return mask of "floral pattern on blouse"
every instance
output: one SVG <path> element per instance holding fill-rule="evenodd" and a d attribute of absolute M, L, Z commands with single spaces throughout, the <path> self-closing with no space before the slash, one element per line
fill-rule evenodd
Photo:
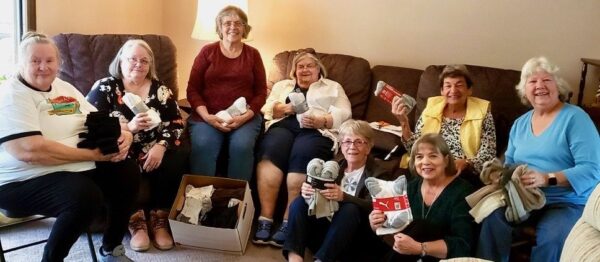
<path fill-rule="evenodd" d="M 496 157 L 496 136 L 493 118 L 490 112 L 487 112 L 483 122 L 480 147 L 477 152 L 476 156 L 472 159 L 469 159 L 473 165 L 473 167 L 478 173 L 482 170 L 483 163 Z M 460 128 L 464 118 L 456 119 L 443 117 L 440 132 L 441 135 L 448 145 L 452 154 L 455 159 L 465 159 L 467 158 L 462 148 L 460 140 Z M 419 118 L 416 124 L 414 134 L 406 141 L 402 141 L 407 151 L 410 152 L 412 146 L 421 135 L 421 130 L 423 127 L 423 122 L 422 118 Z"/>
<path fill-rule="evenodd" d="M 134 134 L 133 142 L 131 146 L 130 152 L 139 161 L 158 141 L 165 141 L 168 149 L 181 144 L 180 140 L 184 127 L 184 123 L 179 111 L 176 100 L 172 98 L 173 95 L 170 89 L 161 82 L 157 80 L 152 80 L 148 96 L 144 102 L 150 109 L 154 109 L 159 115 L 161 119 L 161 123 L 155 128 L 147 131 L 143 130 Z M 124 85 L 122 80 L 114 77 L 107 77 L 96 81 L 86 99 L 91 103 L 99 110 L 107 110 L 111 116 L 119 118 L 120 122 L 125 124 L 134 118 L 134 114 L 122 100 L 122 96 L 125 94 Z"/>

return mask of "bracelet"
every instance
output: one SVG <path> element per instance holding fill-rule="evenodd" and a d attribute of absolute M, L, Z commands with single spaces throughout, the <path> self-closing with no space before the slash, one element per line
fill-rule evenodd
<path fill-rule="evenodd" d="M 426 246 L 425 242 L 421 242 L 421 252 L 420 257 L 425 257 L 427 255 Z"/>
<path fill-rule="evenodd" d="M 157 144 L 164 147 L 166 150 L 168 147 L 168 142 L 164 140 L 160 140 L 160 141 L 155 144 Z"/>

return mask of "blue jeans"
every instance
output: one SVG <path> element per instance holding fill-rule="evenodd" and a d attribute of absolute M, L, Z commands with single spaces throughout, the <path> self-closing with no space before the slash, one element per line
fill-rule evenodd
<path fill-rule="evenodd" d="M 314 257 L 324 261 L 335 261 L 342 260 L 349 255 L 351 247 L 359 246 L 365 249 L 369 249 L 363 242 L 369 243 L 371 239 L 377 240 L 377 238 L 368 225 L 368 214 L 360 209 L 358 205 L 348 202 L 339 202 L 340 206 L 338 211 L 335 214 L 331 222 L 326 218 L 316 219 L 316 216 L 307 216 L 308 206 L 302 196 L 295 199 L 290 206 L 288 224 L 288 234 L 283 249 L 284 257 L 291 251 L 303 256 L 306 246 L 314 252 Z M 358 240 L 361 244 L 354 243 Z"/>
<path fill-rule="evenodd" d="M 581 217 L 584 206 L 567 203 L 559 203 L 547 205 L 540 210 L 536 210 L 531 213 L 531 218 L 523 223 L 528 224 L 536 224 L 536 245 L 532 249 L 530 260 L 534 262 L 541 261 L 559 261 L 565 239 L 576 222 Z M 495 261 L 508 261 L 509 259 L 512 240 L 513 225 L 508 222 L 504 216 L 506 208 L 499 208 L 482 221 L 481 230 L 477 252 L 477 257 Z"/>
<path fill-rule="evenodd" d="M 253 173 L 254 159 L 254 149 L 257 137 L 260 133 L 262 122 L 262 118 L 260 114 L 256 114 L 253 118 L 237 129 L 227 133 L 221 132 L 205 122 L 196 122 L 190 119 L 191 148 L 190 161 L 191 174 L 214 176 L 216 171 L 217 160 L 224 141 L 227 139 L 229 147 L 228 170 L 228 177 L 231 178 L 249 181 Z"/>

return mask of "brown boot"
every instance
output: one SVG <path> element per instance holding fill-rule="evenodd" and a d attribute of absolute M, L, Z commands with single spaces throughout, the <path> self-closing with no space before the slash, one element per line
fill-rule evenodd
<path fill-rule="evenodd" d="M 162 210 L 152 210 L 150 214 L 150 226 L 152 231 L 153 241 L 154 246 L 158 249 L 163 250 L 168 250 L 174 247 L 174 242 L 170 232 L 168 218 L 169 212 Z"/>
<path fill-rule="evenodd" d="M 150 242 L 148 234 L 148 230 L 146 221 L 144 211 L 140 209 L 133 214 L 130 218 L 128 227 L 131 235 L 130 246 L 134 251 L 142 252 L 148 250 L 150 246 Z"/>

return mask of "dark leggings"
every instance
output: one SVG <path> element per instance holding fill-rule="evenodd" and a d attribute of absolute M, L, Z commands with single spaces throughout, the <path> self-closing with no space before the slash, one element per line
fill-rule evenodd
<path fill-rule="evenodd" d="M 142 179 L 147 181 L 149 186 L 149 203 L 142 203 L 143 207 L 148 210 L 153 209 L 169 209 L 173 203 L 183 175 L 184 174 L 189 172 L 189 157 L 190 149 L 186 146 L 181 146 L 167 150 L 164 155 L 162 162 L 158 169 L 147 173 L 142 173 Z M 143 162 L 139 164 L 143 165 Z"/>
<path fill-rule="evenodd" d="M 108 216 L 108 225 L 104 232 L 102 248 L 106 250 L 111 250 L 120 244 L 127 230 L 128 220 L 133 208 L 140 180 L 139 169 L 133 160 L 126 160 L 118 163 L 98 162 L 95 170 L 80 172 L 56 172 L 24 181 L 11 183 L 0 186 L 0 207 L 13 212 L 26 215 L 39 214 L 56 218 L 44 250 L 42 261 L 62 261 L 68 254 L 71 247 L 88 227 L 96 216 L 102 213 L 102 208 L 107 206 Z"/>
<path fill-rule="evenodd" d="M 314 216 L 307 216 L 308 206 L 301 195 L 294 200 L 290 206 L 289 220 L 288 225 L 288 234 L 282 251 L 286 260 L 290 251 L 303 256 L 305 252 L 305 248 L 309 248 L 313 253 L 315 257 L 322 261 L 378 261 L 388 249 L 386 244 L 381 241 L 370 228 L 368 217 L 368 213 L 360 208 L 357 204 L 350 202 L 339 202 L 339 209 L 330 221 L 326 218 L 322 218 L 318 219 Z"/>

